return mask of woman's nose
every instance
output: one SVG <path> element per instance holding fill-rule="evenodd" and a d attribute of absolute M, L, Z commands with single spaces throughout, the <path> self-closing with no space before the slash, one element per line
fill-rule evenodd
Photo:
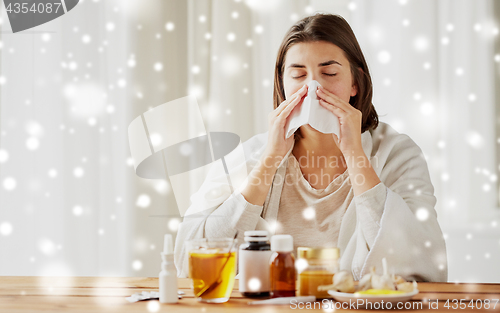
<path fill-rule="evenodd" d="M 317 81 L 320 85 L 321 83 L 321 81 L 317 78 L 313 76 L 310 77 L 312 78 L 310 78 L 305 81 L 304 80 L 304 84 L 308 84 L 312 81 Z"/>
<path fill-rule="evenodd" d="M 320 82 L 321 77 L 320 77 L 315 73 L 310 73 L 312 74 L 308 75 L 308 79 L 305 82 L 305 84 L 309 84 L 310 82 L 314 80 L 321 84 L 321 80 Z"/>

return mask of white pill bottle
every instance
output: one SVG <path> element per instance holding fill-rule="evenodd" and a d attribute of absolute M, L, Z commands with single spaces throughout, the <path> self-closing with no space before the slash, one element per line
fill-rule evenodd
<path fill-rule="evenodd" d="M 238 258 L 239 280 L 239 290 L 242 295 L 246 297 L 265 297 L 270 295 L 270 284 L 269 261 L 272 253 L 269 239 L 269 235 L 267 231 L 246 231 L 244 234 L 244 238 L 245 242 L 239 248 Z"/>

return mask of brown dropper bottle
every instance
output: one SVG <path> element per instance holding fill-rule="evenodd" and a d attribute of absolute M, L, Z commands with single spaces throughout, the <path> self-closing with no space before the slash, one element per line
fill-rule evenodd
<path fill-rule="evenodd" d="M 291 235 L 276 235 L 271 238 L 271 249 L 273 253 L 270 260 L 270 276 L 271 288 L 270 292 L 272 298 L 283 297 L 294 297 L 296 289 L 296 281 L 295 260 L 292 253 L 293 249 L 293 239 Z"/>

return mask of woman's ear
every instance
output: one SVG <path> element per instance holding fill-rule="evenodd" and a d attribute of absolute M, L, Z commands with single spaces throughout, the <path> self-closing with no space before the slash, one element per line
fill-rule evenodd
<path fill-rule="evenodd" d="M 357 83 L 353 80 L 352 86 L 351 89 L 350 97 L 353 97 L 357 95 L 358 91 Z"/>
<path fill-rule="evenodd" d="M 356 80 L 354 76 L 352 78 L 352 85 L 351 90 L 350 97 L 353 97 L 357 95 L 358 91 L 358 85 Z M 360 74 L 360 76 L 363 75 L 363 70 L 359 67 L 358 66 L 358 71 L 362 72 L 358 74 Z"/>
<path fill-rule="evenodd" d="M 353 84 L 352 84 L 350 97 L 352 97 L 356 96 L 358 91 L 357 85 L 353 80 Z"/>

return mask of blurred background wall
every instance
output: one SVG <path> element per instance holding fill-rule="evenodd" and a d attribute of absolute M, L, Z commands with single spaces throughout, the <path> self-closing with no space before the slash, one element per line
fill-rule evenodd
<path fill-rule="evenodd" d="M 500 109 L 498 96 L 500 71 L 499 27 L 500 5 L 495 0 L 287 0 L 205 0 L 193 1 L 84 0 L 67 15 L 22 33 L 12 34 L 3 5 L 0 30 L 0 275 L 153 276 L 160 271 L 160 253 L 164 232 L 175 235 L 180 219 L 168 179 L 152 181 L 136 177 L 128 145 L 127 127 L 134 118 L 151 108 L 189 94 L 197 96 L 207 130 L 234 132 L 244 140 L 267 130 L 267 115 L 272 109 L 273 72 L 277 49 L 290 26 L 303 17 L 319 12 L 340 14 L 350 22 L 368 61 L 374 85 L 374 104 L 382 120 L 412 138 L 424 151 L 436 192 L 438 218 L 448 243 L 449 281 L 500 282 L 500 215 L 498 196 L 498 158 Z"/>

